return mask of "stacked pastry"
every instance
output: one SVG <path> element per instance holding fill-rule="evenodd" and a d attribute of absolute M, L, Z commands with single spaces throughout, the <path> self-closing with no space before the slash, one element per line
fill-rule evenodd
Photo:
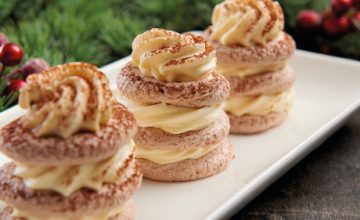
<path fill-rule="evenodd" d="M 227 137 L 229 130 L 229 121 L 223 109 L 223 102 L 229 94 L 230 87 L 226 79 L 214 71 L 216 63 L 215 52 L 213 46 L 202 38 L 189 34 L 182 34 L 161 29 L 152 29 L 136 37 L 133 42 L 132 62 L 128 63 L 122 70 L 117 80 L 117 84 L 124 103 L 134 115 L 139 126 L 135 139 L 137 157 L 141 163 L 144 177 L 161 181 L 182 181 L 195 180 L 216 174 L 225 169 L 233 157 L 232 149 Z"/>
<path fill-rule="evenodd" d="M 215 7 L 212 18 L 212 26 L 207 29 L 202 35 L 216 46 L 218 62 L 216 70 L 226 76 L 230 83 L 231 87 L 231 92 L 226 104 L 225 109 L 230 119 L 232 133 L 254 133 L 263 131 L 278 125 L 286 119 L 293 102 L 295 74 L 286 63 L 295 50 L 295 43 L 291 36 L 283 32 L 284 20 L 283 12 L 278 3 L 271 0 L 226 0 Z"/>
<path fill-rule="evenodd" d="M 132 114 L 127 111 L 125 107 L 114 101 L 106 77 L 95 66 L 84 63 L 73 63 L 51 68 L 41 73 L 28 76 L 27 84 L 21 91 L 19 103 L 21 107 L 28 110 L 26 114 L 2 128 L 0 132 L 0 150 L 15 161 L 7 164 L 0 168 L 0 200 L 4 201 L 7 207 L 0 211 L 0 219 L 18 220 L 105 220 L 132 219 L 134 214 L 131 198 L 136 189 L 140 186 L 142 177 L 140 169 L 135 163 L 133 138 L 137 126 Z"/>

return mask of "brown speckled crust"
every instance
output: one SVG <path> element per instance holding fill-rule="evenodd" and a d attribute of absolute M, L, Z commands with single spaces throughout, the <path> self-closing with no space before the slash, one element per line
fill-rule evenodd
<path fill-rule="evenodd" d="M 98 191 L 83 188 L 77 191 L 67 198 L 58 193 L 48 190 L 34 190 L 27 188 L 24 184 L 22 179 L 13 175 L 15 168 L 15 163 L 8 163 L 0 168 L 0 199 L 6 203 L 11 204 L 14 208 L 32 213 L 35 209 L 40 216 L 62 216 L 66 217 L 71 216 L 78 216 L 83 213 L 87 213 L 90 215 L 107 212 L 119 206 L 129 200 L 136 190 L 140 187 L 142 179 L 142 174 L 139 166 L 137 165 L 128 176 L 126 180 L 118 184 L 104 184 L 102 188 Z"/>
<path fill-rule="evenodd" d="M 265 95 L 280 93 L 289 89 L 294 85 L 296 78 L 294 71 L 289 67 L 276 71 L 248 76 L 246 77 L 241 77 L 231 76 L 227 78 L 231 86 L 231 90 L 230 94 L 232 95 L 239 94 L 248 96 Z"/>
<path fill-rule="evenodd" d="M 277 38 L 270 42 L 265 46 L 260 46 L 256 45 L 251 47 L 243 47 L 236 45 L 230 46 L 226 46 L 222 45 L 218 42 L 212 42 L 216 48 L 217 60 L 218 64 L 225 65 L 236 66 L 240 68 L 249 67 L 257 65 L 267 65 L 272 64 L 276 62 L 282 62 L 287 60 L 291 57 L 295 50 L 296 46 L 295 42 L 289 34 L 285 33 L 279 35 Z M 204 39 L 211 41 L 210 36 L 211 31 L 211 27 L 202 33 Z"/>
<path fill-rule="evenodd" d="M 0 130 L 0 149 L 3 153 L 17 161 L 32 165 L 45 165 L 50 166 L 73 165 L 79 165 L 88 162 L 95 162 L 106 158 L 116 153 L 119 147 L 126 143 L 131 138 L 135 135 L 137 127 L 136 121 L 131 113 L 127 111 L 126 107 L 116 102 L 113 107 L 113 117 L 108 125 L 103 125 L 97 133 L 81 132 L 74 135 L 69 138 L 65 139 L 58 137 L 36 137 L 32 131 L 24 127 L 20 119 L 15 120 Z"/>
<path fill-rule="evenodd" d="M 279 125 L 287 119 L 288 113 L 286 112 L 271 112 L 269 113 L 261 116 L 249 115 L 244 115 L 239 117 L 231 114 L 228 114 L 230 121 L 231 126 L 230 131 L 230 133 L 235 134 L 253 134 L 265 131 L 271 128 L 275 127 Z"/>
<path fill-rule="evenodd" d="M 185 132 L 180 134 L 172 134 L 157 128 L 145 128 L 139 127 L 136 135 L 134 140 L 137 146 L 145 147 L 151 149 L 174 150 L 183 150 L 203 147 L 211 145 L 218 143 L 228 136 L 229 131 L 230 127 L 229 119 L 224 111 L 218 118 L 218 119 L 206 127 L 202 129 L 198 130 Z"/>
<path fill-rule="evenodd" d="M 128 201 L 126 206 L 121 213 L 114 217 L 109 218 L 108 220 L 133 220 L 135 216 L 135 208 L 132 202 L 130 201 Z M 0 210 L 0 220 L 27 220 L 26 218 L 22 218 L 12 217 L 11 215 L 13 211 L 13 209 L 9 207 L 8 207 L 3 210 Z"/>
<path fill-rule="evenodd" d="M 131 62 L 123 67 L 117 79 L 117 85 L 121 95 L 131 100 L 132 100 L 148 104 L 154 104 L 162 102 L 174 105 L 188 107 L 197 107 L 212 106 L 221 102 L 227 98 L 230 90 L 230 86 L 227 80 L 219 74 L 213 73 L 211 79 L 206 79 L 197 81 L 177 83 L 173 82 L 168 83 L 156 80 L 142 75 L 138 67 L 137 67 Z"/>
<path fill-rule="evenodd" d="M 175 182 L 196 180 L 211 176 L 219 173 L 225 169 L 229 165 L 231 161 L 234 157 L 232 146 L 229 141 L 225 138 L 222 142 L 220 146 L 216 149 L 197 159 L 189 159 L 178 162 L 163 165 L 155 163 L 151 161 L 144 159 L 139 159 L 145 179 L 146 178 L 159 181 Z"/>

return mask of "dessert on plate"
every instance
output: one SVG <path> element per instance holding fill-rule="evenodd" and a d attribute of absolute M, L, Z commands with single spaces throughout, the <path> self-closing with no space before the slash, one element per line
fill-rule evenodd
<path fill-rule="evenodd" d="M 20 92 L 19 103 L 22 108 L 27 109 L 27 113 L 4 127 L 0 131 L 0 150 L 14 161 L 0 167 L 0 199 L 5 204 L 0 210 L 0 219 L 15 220 L 110 220 L 134 219 L 134 208 L 130 198 L 141 184 L 142 176 L 140 169 L 135 160 L 133 136 L 135 135 L 137 127 L 134 117 L 124 106 L 115 101 L 109 88 L 109 83 L 105 75 L 92 65 L 84 63 L 71 63 L 54 67 L 40 73 L 29 76 L 26 85 Z"/>
<path fill-rule="evenodd" d="M 225 109 L 230 119 L 231 133 L 248 134 L 264 131 L 280 124 L 286 120 L 289 111 L 293 105 L 294 93 L 295 74 L 287 63 L 294 51 L 296 46 L 292 37 L 283 31 L 284 23 L 284 14 L 279 4 L 271 0 L 226 0 L 215 7 L 212 18 L 212 25 L 203 32 L 203 37 L 212 43 L 216 48 L 216 54 L 218 60 L 216 70 L 229 80 L 231 87 L 230 97 L 226 101 Z"/>
<path fill-rule="evenodd" d="M 213 46 L 202 38 L 189 33 L 183 34 L 161 29 L 152 29 L 137 36 L 134 40 L 132 46 L 132 61 L 123 67 L 117 79 L 117 83 L 122 101 L 134 115 L 139 127 L 135 137 L 136 149 L 136 157 L 140 161 L 144 177 L 160 181 L 185 181 L 201 179 L 218 173 L 225 169 L 233 158 L 232 147 L 227 138 L 229 130 L 229 121 L 223 109 L 223 102 L 229 94 L 230 87 L 228 81 L 221 75 L 214 71 L 216 64 L 215 50 Z"/>

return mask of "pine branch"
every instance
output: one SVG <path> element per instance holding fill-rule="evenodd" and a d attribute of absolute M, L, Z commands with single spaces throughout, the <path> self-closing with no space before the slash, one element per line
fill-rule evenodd
<path fill-rule="evenodd" d="M 117 18 L 111 13 L 106 16 L 102 17 L 102 21 L 103 27 L 101 30 L 100 37 L 103 41 L 108 47 L 112 48 L 113 52 L 116 56 L 124 56 L 128 55 L 131 50 L 131 42 L 135 36 L 141 33 L 145 30 L 145 26 L 141 20 L 136 18 L 131 19 L 129 16 L 124 16 L 121 18 Z"/>
<path fill-rule="evenodd" d="M 7 82 L 2 78 L 0 78 L 0 112 L 4 111 L 5 110 L 10 107 L 11 107 L 12 103 L 13 105 L 17 99 L 18 95 L 18 92 L 11 92 L 8 94 L 6 94 Z"/>

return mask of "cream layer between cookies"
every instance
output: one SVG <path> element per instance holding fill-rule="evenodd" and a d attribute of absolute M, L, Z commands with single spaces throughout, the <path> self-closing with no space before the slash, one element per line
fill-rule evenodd
<path fill-rule="evenodd" d="M 253 97 L 249 96 L 235 95 L 231 96 L 226 102 L 224 110 L 236 116 L 241 116 L 246 114 L 251 115 L 264 115 L 271 112 L 286 112 L 292 107 L 295 93 L 293 88 L 278 94 L 272 95 L 262 95 Z"/>
<path fill-rule="evenodd" d="M 219 115 L 223 110 L 223 104 L 221 103 L 214 106 L 210 106 L 199 108 L 193 108 L 170 105 L 165 103 L 161 103 L 149 105 L 121 98 L 123 99 L 119 100 L 130 109 L 129 110 L 133 113 L 135 118 L 137 122 L 140 127 L 150 127 L 159 128 L 170 133 L 174 134 L 178 134 L 189 131 L 197 130 L 203 128 L 207 126 L 217 119 Z"/>
<path fill-rule="evenodd" d="M 135 161 L 134 157 L 130 158 L 130 156 L 134 151 L 135 144 L 131 139 L 127 144 L 121 147 L 115 155 L 107 159 L 94 163 L 90 163 L 77 166 L 45 167 L 47 166 L 29 166 L 18 164 L 15 171 L 15 175 L 23 178 L 25 185 L 32 189 L 42 189 L 53 190 L 60 193 L 64 196 L 68 196 L 80 189 L 84 187 L 90 188 L 96 190 L 100 190 L 103 183 L 117 183 L 122 181 L 127 177 L 126 173 L 134 167 Z M 125 164 L 127 159 L 131 159 L 127 167 L 120 173 L 118 173 L 119 169 Z"/>
<path fill-rule="evenodd" d="M 218 147 L 218 145 L 214 144 L 216 145 L 212 145 L 204 147 L 198 148 L 194 148 L 187 150 L 167 150 L 153 149 L 141 147 L 137 146 L 136 153 L 136 157 L 149 160 L 158 164 L 167 164 L 181 161 L 187 159 L 197 159 L 210 152 Z"/>
<path fill-rule="evenodd" d="M 267 65 L 259 65 L 248 67 L 243 68 L 239 68 L 234 66 L 227 66 L 219 64 L 217 65 L 216 69 L 217 73 L 219 73 L 225 76 L 231 76 L 244 77 L 263 73 L 276 71 L 282 69 L 286 67 L 286 62 L 277 62 L 279 63 L 275 63 Z"/>

